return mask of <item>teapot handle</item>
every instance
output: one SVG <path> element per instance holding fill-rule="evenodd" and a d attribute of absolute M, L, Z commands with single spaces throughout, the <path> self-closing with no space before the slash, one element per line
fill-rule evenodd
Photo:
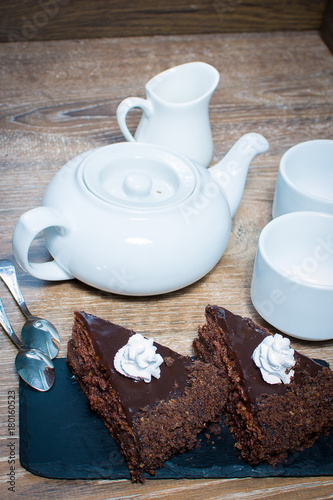
<path fill-rule="evenodd" d="M 119 105 L 117 109 L 116 113 L 118 124 L 125 138 L 129 142 L 137 142 L 127 127 L 126 118 L 129 111 L 134 108 L 141 108 L 145 114 L 148 119 L 152 115 L 153 109 L 152 104 L 147 100 L 137 97 L 130 97 L 123 100 Z"/>
<path fill-rule="evenodd" d="M 23 214 L 19 219 L 14 230 L 12 242 L 14 255 L 16 259 L 23 269 L 28 272 L 33 276 L 39 279 L 52 281 L 73 279 L 74 277 L 66 271 L 54 260 L 43 263 L 33 263 L 29 261 L 29 250 L 32 243 L 39 233 L 45 229 L 54 226 L 66 233 L 70 228 L 63 215 L 54 208 L 42 206 L 33 209 Z"/>

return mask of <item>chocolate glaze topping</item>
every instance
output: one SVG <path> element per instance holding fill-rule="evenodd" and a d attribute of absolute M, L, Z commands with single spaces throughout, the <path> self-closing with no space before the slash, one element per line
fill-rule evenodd
<path fill-rule="evenodd" d="M 310 376 L 315 376 L 322 368 L 322 366 L 305 356 L 295 351 L 296 366 L 294 368 L 295 374 L 291 381 L 291 384 L 269 384 L 264 381 L 261 375 L 260 369 L 256 366 L 252 358 L 252 354 L 254 350 L 270 332 L 256 324 L 250 319 L 236 315 L 223 308 L 216 306 L 206 306 L 206 314 L 220 329 L 223 333 L 228 349 L 228 355 L 236 363 L 237 371 L 241 374 L 242 384 L 242 390 L 244 398 L 250 402 L 254 402 L 254 400 L 264 394 L 270 395 L 275 394 L 285 394 L 289 385 L 297 384 L 300 382 L 301 372 L 307 371 Z"/>
<path fill-rule="evenodd" d="M 134 332 L 125 328 L 105 320 L 83 312 L 76 312 L 77 318 L 82 321 L 91 340 L 96 354 L 109 376 L 112 387 L 116 390 L 125 412 L 130 420 L 132 421 L 139 410 L 147 405 L 152 406 L 163 400 L 168 401 L 171 397 L 177 393 L 182 393 L 186 385 L 188 374 L 186 367 L 190 365 L 192 361 L 190 357 L 180 355 L 167 347 L 154 342 L 154 346 L 157 346 L 157 352 L 167 361 L 160 364 L 161 374 L 159 379 L 152 377 L 150 384 L 143 381 L 136 381 L 118 373 L 114 366 L 114 357 L 118 350 L 125 345 Z"/>

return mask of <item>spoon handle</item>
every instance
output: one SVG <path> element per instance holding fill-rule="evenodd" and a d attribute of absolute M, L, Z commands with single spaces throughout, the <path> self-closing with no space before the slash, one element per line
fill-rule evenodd
<path fill-rule="evenodd" d="M 8 336 L 16 346 L 19 349 L 24 348 L 26 347 L 24 343 L 17 337 L 11 325 L 6 313 L 2 302 L 0 298 L 0 323 L 3 329 Z"/>
<path fill-rule="evenodd" d="M 15 266 L 11 261 L 3 258 L 0 262 L 0 276 L 3 281 L 6 285 L 20 308 L 22 312 L 27 318 L 32 316 L 26 304 L 18 282 Z"/>

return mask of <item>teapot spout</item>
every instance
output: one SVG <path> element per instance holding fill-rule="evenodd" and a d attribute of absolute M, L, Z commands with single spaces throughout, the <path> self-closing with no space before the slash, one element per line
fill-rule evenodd
<path fill-rule="evenodd" d="M 266 151 L 269 147 L 268 141 L 261 135 L 256 133 L 248 133 L 241 137 L 234 145 L 220 162 L 209 169 L 209 171 L 222 188 L 225 194 L 230 210 L 232 218 L 237 210 L 243 194 L 248 170 L 251 161 L 256 154 Z"/>

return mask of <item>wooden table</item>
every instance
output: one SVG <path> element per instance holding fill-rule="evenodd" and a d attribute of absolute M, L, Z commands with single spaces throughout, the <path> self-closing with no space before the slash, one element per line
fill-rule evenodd
<path fill-rule="evenodd" d="M 155 339 L 185 354 L 192 354 L 191 345 L 199 324 L 204 323 L 204 309 L 207 303 L 222 305 L 239 314 L 250 316 L 265 325 L 252 306 L 249 290 L 258 237 L 261 230 L 271 218 L 271 208 L 279 161 L 285 150 L 298 142 L 318 138 L 332 138 L 333 96 L 333 60 L 331 54 L 316 32 L 252 34 L 151 37 L 2 44 L 0 48 L 1 65 L 0 150 L 1 161 L 0 204 L 0 258 L 13 258 L 11 238 L 18 217 L 27 210 L 40 205 L 44 190 L 54 175 L 66 161 L 86 150 L 123 140 L 116 121 L 116 108 L 122 99 L 131 95 L 144 96 L 144 85 L 149 78 L 166 68 L 189 61 L 202 60 L 215 66 L 221 74 L 221 81 L 211 101 L 211 119 L 214 142 L 214 162 L 221 158 L 241 135 L 250 131 L 262 133 L 270 143 L 270 151 L 256 157 L 250 168 L 243 199 L 234 219 L 228 248 L 218 265 L 200 281 L 182 290 L 159 297 L 137 298 L 117 296 L 96 290 L 77 281 L 51 283 L 39 281 L 18 269 L 19 279 L 28 304 L 33 312 L 49 319 L 58 327 L 62 342 L 59 357 L 66 357 L 66 344 L 70 337 L 74 309 L 82 309 L 143 333 L 153 334 Z M 15 347 L 1 334 L 0 339 L 1 357 L 0 376 L 1 498 L 102 499 L 138 498 L 178 499 L 293 498 L 333 498 L 333 477 L 196 480 L 174 480 L 146 481 L 145 485 L 134 485 L 129 481 L 90 480 L 86 481 L 50 480 L 30 474 L 20 466 L 18 454 L 18 430 L 19 421 L 18 378 L 14 368 Z M 8 395 L 13 390 L 16 396 L 15 429 L 15 493 L 8 491 L 9 449 Z M 293 346 L 308 355 L 325 359 L 333 365 L 333 341 L 313 343 L 291 339 Z M 15 329 L 19 332 L 23 318 L 3 283 L 0 283 L 0 294 Z M 47 254 L 40 239 L 32 248 L 32 259 L 44 259 Z M 129 119 L 130 129 L 135 130 L 140 115 L 132 114 Z"/>

